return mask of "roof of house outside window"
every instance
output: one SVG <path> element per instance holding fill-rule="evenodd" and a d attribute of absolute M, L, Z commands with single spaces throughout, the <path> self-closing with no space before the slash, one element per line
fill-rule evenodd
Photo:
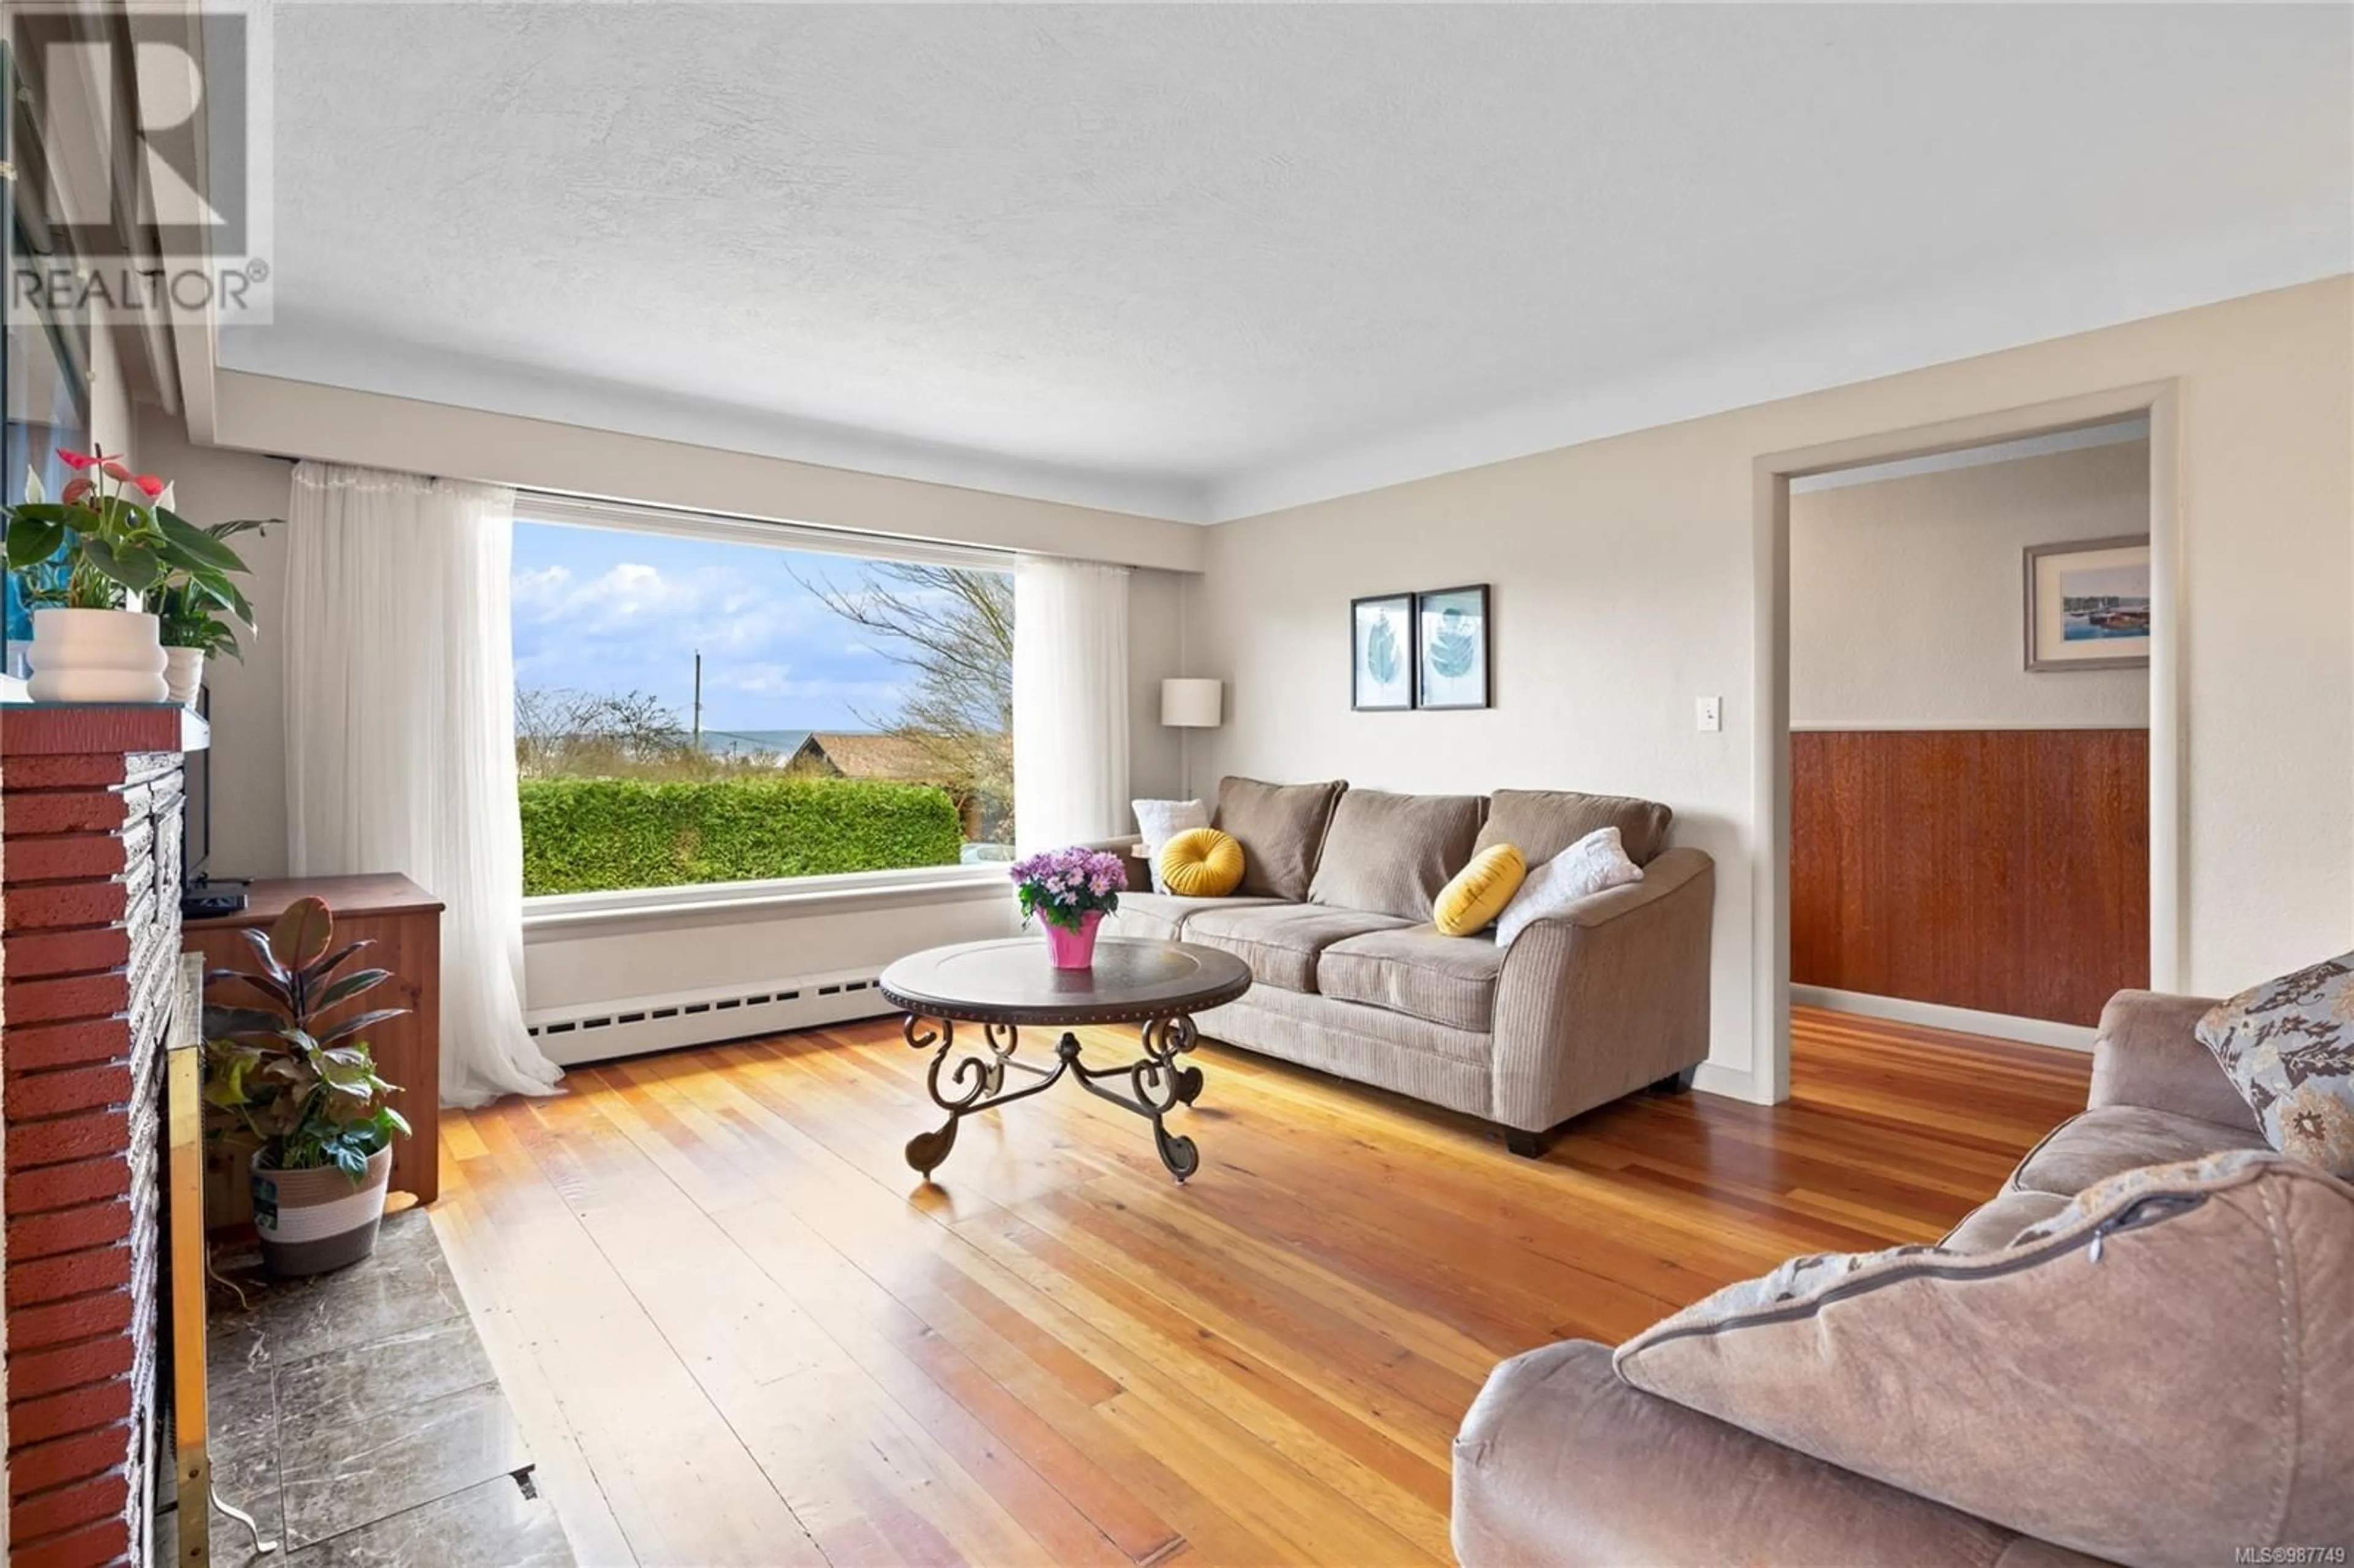
<path fill-rule="evenodd" d="M 922 743 L 908 736 L 886 733 L 859 732 L 814 732 L 810 738 L 817 753 L 837 771 L 847 778 L 921 782 L 939 782 L 941 768 L 939 758 Z"/>
<path fill-rule="evenodd" d="M 808 747 L 813 733 L 806 729 L 769 729 L 730 732 L 705 728 L 701 734 L 701 749 L 708 753 L 731 756 L 775 756 L 780 762 L 797 759 Z"/>

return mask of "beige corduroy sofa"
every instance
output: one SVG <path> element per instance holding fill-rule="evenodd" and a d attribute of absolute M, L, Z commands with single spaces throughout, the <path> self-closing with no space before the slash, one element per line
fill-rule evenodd
<path fill-rule="evenodd" d="M 1195 1020 L 1205 1035 L 1499 1123 L 1516 1153 L 1539 1153 L 1542 1135 L 1576 1114 L 1645 1086 L 1685 1086 L 1708 1051 L 1712 860 L 1696 849 L 1666 847 L 1670 810 L 1653 801 L 1561 791 L 1501 790 L 1488 796 L 1401 795 L 1329 783 L 1284 786 L 1230 777 L 1220 785 L 1214 824 L 1241 842 L 1246 866 L 1243 885 L 1225 898 L 1192 898 L 1141 891 L 1124 895 L 1110 932 L 1216 947 L 1244 959 L 1255 978 L 1251 992 Z M 1430 924 L 1433 899 L 1479 848 L 1510 842 L 1535 866 L 1596 829 L 1613 825 L 1645 876 L 1530 926 L 1507 950 L 1487 935 L 1449 938 Z"/>

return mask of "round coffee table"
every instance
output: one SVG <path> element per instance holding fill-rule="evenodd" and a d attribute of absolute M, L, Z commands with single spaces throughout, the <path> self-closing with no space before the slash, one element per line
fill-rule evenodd
<path fill-rule="evenodd" d="M 1201 1070 L 1177 1061 L 1196 1041 L 1193 1013 L 1235 1000 L 1250 988 L 1250 974 L 1241 960 L 1223 951 L 1173 941 L 1099 938 L 1092 969 L 1068 970 L 1051 967 L 1044 942 L 1035 936 L 957 945 L 919 952 L 887 967 L 877 988 L 907 1015 L 902 1032 L 912 1048 L 937 1050 L 926 1077 L 930 1098 L 949 1115 L 944 1126 L 909 1139 L 905 1151 L 909 1164 L 928 1179 L 953 1147 L 961 1118 L 1040 1093 L 1068 1073 L 1089 1092 L 1150 1119 L 1161 1160 L 1181 1184 L 1200 1167 L 1193 1140 L 1167 1131 L 1162 1118 L 1179 1105 L 1193 1103 L 1204 1086 Z M 1098 1068 L 1083 1064 L 1074 1025 L 1137 1022 L 1143 1054 L 1136 1062 Z M 1051 1068 L 1016 1059 L 1020 1027 L 1026 1025 L 1063 1028 Z M 984 1049 L 958 1045 L 958 1022 L 981 1024 Z M 1003 1086 L 1009 1066 L 1038 1079 L 1009 1092 Z M 1129 1093 L 1105 1084 L 1125 1078 Z"/>

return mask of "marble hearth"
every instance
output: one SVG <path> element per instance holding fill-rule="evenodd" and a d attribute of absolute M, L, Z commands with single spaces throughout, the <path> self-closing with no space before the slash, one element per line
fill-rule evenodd
<path fill-rule="evenodd" d="M 216 1258 L 216 1266 L 247 1298 L 216 1282 L 209 1321 L 210 1446 L 217 1495 L 253 1514 L 281 1552 L 257 1556 L 247 1531 L 216 1509 L 211 1520 L 211 1561 L 224 1568 L 354 1568 L 430 1563 L 447 1568 L 571 1568 L 574 1560 L 550 1504 L 534 1489 L 531 1459 L 424 1212 L 415 1209 L 387 1216 L 375 1256 L 350 1268 L 306 1281 L 276 1284 L 238 1258 Z"/>

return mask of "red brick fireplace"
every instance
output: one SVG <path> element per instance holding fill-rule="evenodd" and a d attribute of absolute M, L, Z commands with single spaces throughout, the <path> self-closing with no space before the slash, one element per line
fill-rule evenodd
<path fill-rule="evenodd" d="M 163 1052 L 177 976 L 182 748 L 203 744 L 201 724 L 175 707 L 16 707 L 0 708 L 0 938 L 5 938 L 5 988 L 0 990 L 0 1122 L 5 1124 L 5 1300 L 9 1560 L 13 1568 L 63 1568 L 147 1561 L 160 1441 L 157 1384 Z"/>

